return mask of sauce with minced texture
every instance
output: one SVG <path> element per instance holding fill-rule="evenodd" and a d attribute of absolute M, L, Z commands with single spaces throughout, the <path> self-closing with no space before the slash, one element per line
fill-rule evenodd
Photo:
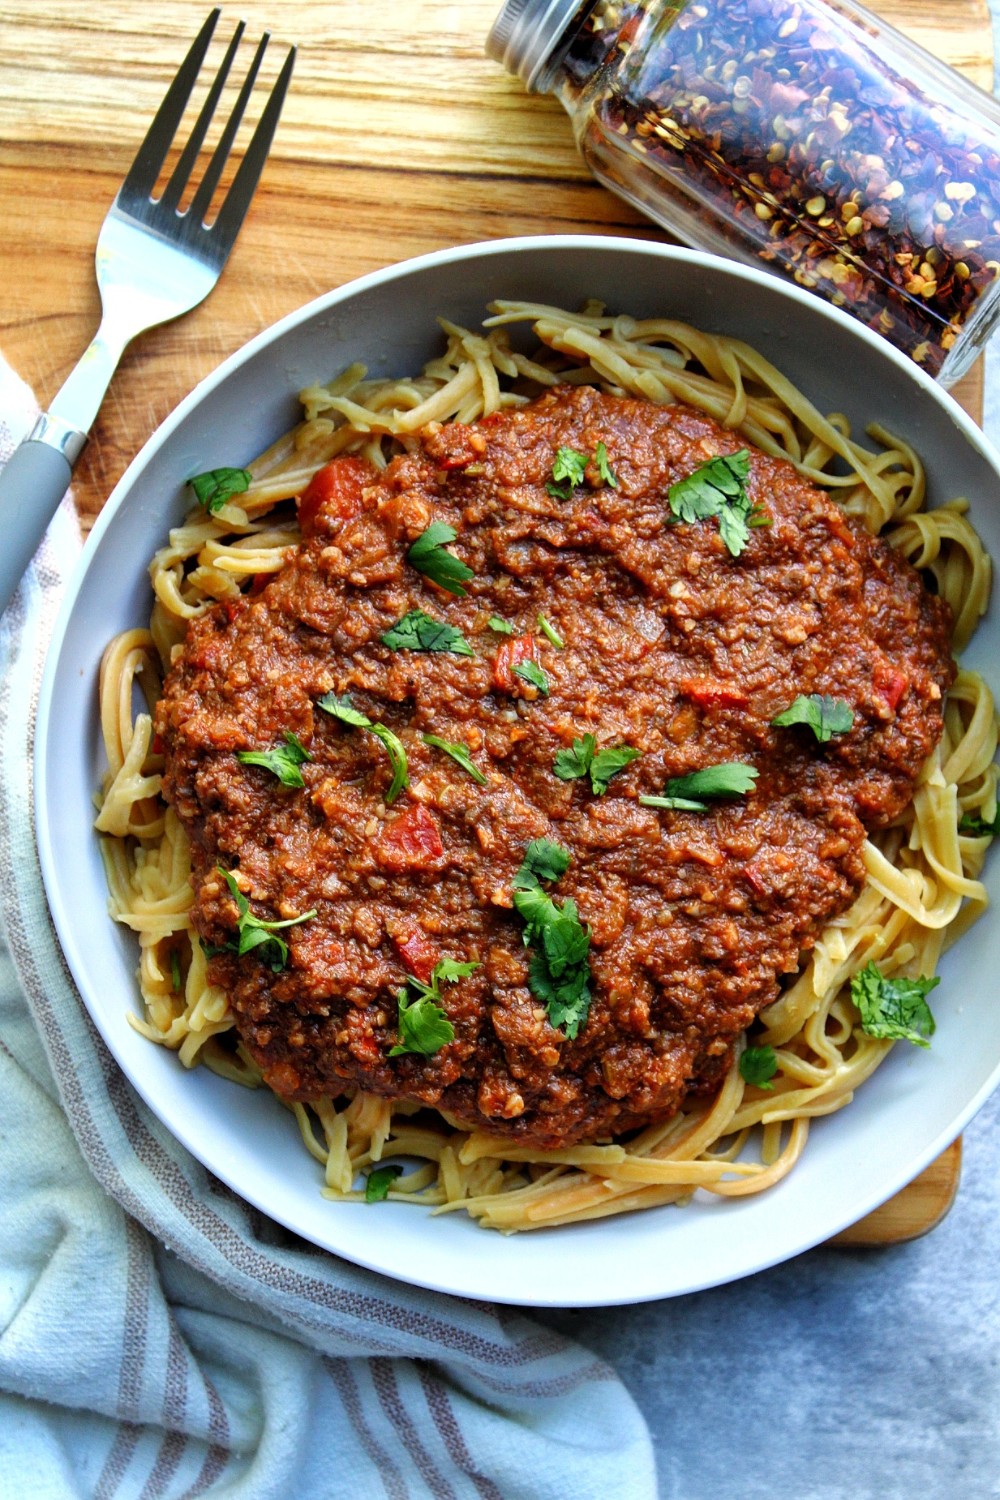
<path fill-rule="evenodd" d="M 946 608 L 886 543 L 872 539 L 786 463 L 752 449 L 748 492 L 769 516 L 736 558 L 727 551 L 714 521 L 671 524 L 666 491 L 707 459 L 748 446 L 702 413 L 565 387 L 474 424 L 438 427 L 380 474 L 356 457 L 334 460 L 299 501 L 304 541 L 266 586 L 195 620 L 169 674 L 156 716 L 167 759 L 165 788 L 192 840 L 195 928 L 209 946 L 234 942 L 238 912 L 217 867 L 234 871 L 256 917 L 279 921 L 316 908 L 316 918 L 283 930 L 289 964 L 275 974 L 256 953 L 213 956 L 209 975 L 229 993 L 239 1033 L 276 1093 L 301 1099 L 362 1089 L 439 1108 L 464 1125 L 541 1148 L 606 1137 L 664 1118 L 721 1081 L 737 1037 L 778 991 L 826 922 L 849 905 L 863 885 L 862 841 L 909 803 L 920 767 L 940 735 L 942 696 L 953 676 Z M 590 930 L 591 1013 L 574 1041 L 555 1029 L 527 984 L 530 953 L 512 903 L 512 880 L 535 838 L 552 839 L 571 854 L 568 871 L 548 893 L 573 899 Z M 434 1055 L 388 1055 L 398 1040 L 396 995 L 410 975 L 426 981 L 443 956 L 481 966 L 440 992 L 456 1037 Z M 697 813 L 646 808 L 638 795 L 661 793 L 668 779 L 730 760 L 758 768 L 755 790 Z M 475 571 L 464 598 L 440 590 L 406 562 L 406 550 L 434 519 L 456 528 L 452 551 Z M 600 746 L 628 744 L 642 752 L 596 797 L 587 778 L 565 781 L 552 774 L 555 754 L 589 731 Z M 407 751 L 410 785 L 389 808 L 384 802 L 392 771 L 382 743 L 315 707 L 324 693 L 350 694 L 354 707 L 396 733 Z M 461 630 L 474 656 L 389 650 L 380 635 L 415 607 Z M 807 727 L 775 728 L 770 721 L 802 693 L 841 698 L 855 713 L 852 729 L 821 744 Z M 302 791 L 236 759 L 236 751 L 277 745 L 291 731 L 309 751 Z M 603 441 L 617 489 L 588 466 L 583 483 L 564 501 L 545 489 L 560 445 L 591 456 Z M 425 732 L 465 745 L 487 786 L 421 739 Z M 547 698 L 512 670 L 527 659 L 545 671 Z M 565 644 L 558 650 L 537 627 L 540 611 Z M 508 637 L 488 629 L 493 614 L 515 627 Z"/>

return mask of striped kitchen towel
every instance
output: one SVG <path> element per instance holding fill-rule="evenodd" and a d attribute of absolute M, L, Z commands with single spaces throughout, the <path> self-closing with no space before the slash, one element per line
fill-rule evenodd
<path fill-rule="evenodd" d="M 555 1499 L 655 1495 L 652 1449 L 644 1421 L 614 1372 L 584 1350 L 516 1312 L 399 1286 L 301 1242 L 229 1192 L 178 1145 L 127 1084 L 90 1022 L 62 960 L 44 899 L 32 827 L 31 751 L 41 665 L 65 576 L 79 545 L 72 507 L 65 503 L 0 626 L 0 878 L 7 945 L 0 959 L 0 1494 L 21 1497 L 226 1497 L 353 1496 Z M 33 417 L 31 395 L 0 361 L 0 464 Z"/>

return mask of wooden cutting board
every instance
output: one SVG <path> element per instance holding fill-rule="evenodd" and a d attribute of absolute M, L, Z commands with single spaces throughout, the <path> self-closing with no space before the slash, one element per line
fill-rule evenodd
<path fill-rule="evenodd" d="M 271 158 L 230 264 L 209 300 L 187 317 L 146 334 L 126 353 L 76 474 L 75 493 L 84 524 L 93 519 L 134 453 L 191 387 L 252 335 L 309 299 L 364 272 L 434 248 L 504 236 L 577 231 L 665 241 L 669 237 L 590 179 L 577 154 L 566 114 L 551 98 L 533 96 L 484 55 L 483 44 L 501 0 L 317 0 L 248 0 L 238 6 L 224 0 L 220 34 L 227 40 L 240 15 L 254 39 L 269 25 L 300 48 L 295 76 Z M 167 85 L 208 8 L 205 0 L 124 0 L 91 13 L 60 0 L 8 0 L 0 12 L 0 351 L 46 404 L 97 328 L 99 303 L 93 277 L 93 253 L 100 224 Z M 987 0 L 878 0 L 872 7 L 985 88 L 993 75 Z M 956 1143 L 904 1192 L 839 1239 L 849 1243 L 886 1243 L 923 1233 L 945 1214 L 959 1182 L 960 1144 Z M 954 392 L 974 415 L 981 416 L 981 371 L 975 370 Z"/>

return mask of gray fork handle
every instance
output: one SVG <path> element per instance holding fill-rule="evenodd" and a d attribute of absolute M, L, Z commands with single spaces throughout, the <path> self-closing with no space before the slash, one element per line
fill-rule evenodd
<path fill-rule="evenodd" d="M 73 463 L 83 445 L 84 435 L 79 433 L 79 443 L 46 441 L 35 437 L 34 432 L 14 452 L 0 472 L 0 614 L 7 607 L 69 485 Z"/>

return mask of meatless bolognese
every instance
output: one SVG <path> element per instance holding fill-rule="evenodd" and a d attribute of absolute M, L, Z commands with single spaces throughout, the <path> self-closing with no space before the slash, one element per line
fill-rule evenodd
<path fill-rule="evenodd" d="M 671 1117 L 688 1097 L 717 1090 L 741 1036 L 829 922 L 855 901 L 865 881 L 863 842 L 909 804 L 922 766 L 941 735 L 943 698 L 953 679 L 948 609 L 897 550 L 868 532 L 793 468 L 687 404 L 665 405 L 563 384 L 524 404 L 469 423 L 432 424 L 383 470 L 352 454 L 323 467 L 298 502 L 302 541 L 264 584 L 195 618 L 167 676 L 155 719 L 166 761 L 163 788 L 191 841 L 194 922 L 247 1050 L 277 1094 L 301 1101 L 355 1090 L 436 1109 L 463 1127 L 543 1150 L 609 1138 Z M 278 778 L 274 750 L 289 752 L 296 774 Z"/>

